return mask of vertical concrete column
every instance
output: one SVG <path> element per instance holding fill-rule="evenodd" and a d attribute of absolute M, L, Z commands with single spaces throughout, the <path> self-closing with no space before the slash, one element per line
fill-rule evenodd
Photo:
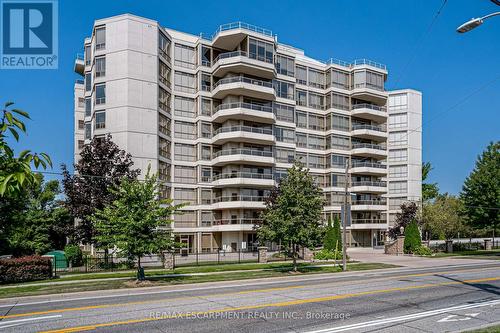
<path fill-rule="evenodd" d="M 165 252 L 163 253 L 164 259 L 164 268 L 168 270 L 174 269 L 174 254 L 171 252 Z"/>
<path fill-rule="evenodd" d="M 403 235 L 399 236 L 397 236 L 397 255 L 403 255 L 404 253 L 404 244 L 405 236 Z"/>
<path fill-rule="evenodd" d="M 258 262 L 261 263 L 267 263 L 267 247 L 263 246 L 262 247 L 258 247 Z"/>

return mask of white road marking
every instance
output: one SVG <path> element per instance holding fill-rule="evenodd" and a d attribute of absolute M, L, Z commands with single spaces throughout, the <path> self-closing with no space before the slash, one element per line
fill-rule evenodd
<path fill-rule="evenodd" d="M 15 307 L 53 303 L 73 301 L 90 300 L 102 299 L 120 297 L 129 297 L 180 292 L 233 288 L 238 287 L 245 287 L 263 285 L 281 284 L 286 283 L 318 281 L 332 279 L 343 278 L 351 276 L 365 277 L 375 273 L 354 272 L 350 274 L 342 274 L 335 276 L 329 273 L 324 273 L 327 275 L 321 277 L 303 276 L 299 278 L 284 280 L 281 278 L 272 278 L 267 281 L 263 280 L 258 282 L 248 282 L 240 284 L 215 286 L 203 286 L 196 288 L 190 288 L 171 290 L 149 291 L 134 293 L 123 294 L 101 295 L 73 298 L 49 300 L 20 303 L 6 304 L 4 305 L 0 304 L 0 308 L 11 307 Z M 437 267 L 431 267 L 403 269 L 388 269 L 382 272 L 378 276 L 382 277 L 385 275 L 395 273 L 400 273 L 402 274 L 407 272 L 411 274 L 424 270 L 441 269 L 435 272 L 429 272 L 429 274 L 436 273 L 448 274 L 442 271 L 443 268 L 451 269 L 452 268 L 461 268 L 465 269 L 472 268 L 476 266 L 484 266 L 485 269 L 490 269 L 499 266 L 495 263 L 490 265 L 482 263 L 476 263 L 478 264 L 457 265 L 453 265 Z M 92 282 L 92 280 L 88 280 L 88 282 Z"/>
<path fill-rule="evenodd" d="M 361 329 L 369 327 L 382 325 L 397 322 L 401 322 L 414 319 L 418 319 L 437 315 L 449 312 L 469 309 L 482 307 L 500 305 L 500 299 L 497 300 L 484 302 L 480 303 L 468 304 L 446 308 L 417 313 L 408 315 L 377 320 L 336 327 L 306 332 L 309 333 L 327 333 L 342 332 L 357 329 Z"/>
<path fill-rule="evenodd" d="M 26 322 L 34 321 L 38 321 L 48 319 L 59 318 L 63 316 L 61 315 L 54 315 L 50 316 L 46 316 L 29 318 L 19 319 L 15 320 L 3 321 L 0 322 L 0 330 L 4 328 L 21 325 L 22 324 Z"/>
<path fill-rule="evenodd" d="M 438 322 L 449 322 L 464 321 L 472 319 L 474 317 L 476 317 L 480 314 L 478 313 L 472 313 L 470 314 L 465 314 L 462 316 L 451 314 L 453 315 L 449 315 L 437 321 Z"/>

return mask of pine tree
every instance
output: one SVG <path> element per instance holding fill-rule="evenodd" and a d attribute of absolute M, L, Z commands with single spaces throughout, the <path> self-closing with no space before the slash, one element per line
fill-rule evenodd
<path fill-rule="evenodd" d="M 332 223 L 331 217 L 330 219 L 329 217 L 328 224 L 328 225 L 326 229 L 324 241 L 324 249 L 329 251 L 333 251 L 335 250 L 336 242 L 336 232 L 335 227 Z"/>
<path fill-rule="evenodd" d="M 340 219 L 339 217 L 335 217 L 334 222 L 334 226 L 336 238 L 336 247 L 337 251 L 342 251 L 343 242 L 342 233 L 342 229 L 340 223 Z"/>
<path fill-rule="evenodd" d="M 404 252 L 407 253 L 414 253 L 417 249 L 421 247 L 421 238 L 417 223 L 415 219 L 413 219 L 407 226 L 404 231 L 405 238 L 404 241 Z"/>

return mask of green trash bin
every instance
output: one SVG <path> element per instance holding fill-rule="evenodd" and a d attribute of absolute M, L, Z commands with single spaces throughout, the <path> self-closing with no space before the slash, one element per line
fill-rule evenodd
<path fill-rule="evenodd" d="M 53 268 L 56 270 L 67 269 L 68 265 L 65 254 L 65 252 L 61 250 L 54 250 L 56 251 L 51 251 L 45 254 L 45 256 L 49 256 L 53 257 Z"/>

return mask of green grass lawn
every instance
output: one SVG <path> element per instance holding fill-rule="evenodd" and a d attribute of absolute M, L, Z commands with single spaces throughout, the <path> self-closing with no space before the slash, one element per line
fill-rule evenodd
<path fill-rule="evenodd" d="M 85 291 L 116 289 L 135 287 L 164 286 L 171 285 L 195 283 L 265 278 L 291 276 L 291 272 L 292 265 L 288 263 L 283 263 L 279 264 L 255 264 L 251 265 L 243 272 L 231 272 L 227 270 L 228 274 L 215 274 L 195 276 L 159 277 L 160 273 L 156 274 L 150 274 L 146 273 L 148 281 L 143 284 L 132 284 L 134 275 L 132 275 L 130 280 L 92 281 L 70 284 L 47 285 L 39 286 L 27 284 L 17 287 L 0 289 L 0 298 L 4 298 L 20 296 L 26 296 Z M 337 266 L 309 267 L 304 263 L 299 266 L 299 273 L 304 274 L 333 273 L 340 272 L 341 268 Z M 348 265 L 348 271 L 354 271 L 378 269 L 399 267 L 395 265 L 372 263 L 354 263 Z M 262 268 L 262 265 L 267 265 L 263 268 L 270 268 L 269 270 L 249 271 L 247 270 Z M 220 271 L 224 269 L 219 266 L 213 266 L 213 271 Z M 189 270 L 205 268 L 209 267 L 190 267 Z M 179 273 L 176 268 L 176 273 Z"/>
<path fill-rule="evenodd" d="M 493 250 L 488 250 L 490 251 L 482 250 L 457 251 L 452 253 L 448 253 L 440 252 L 435 254 L 434 257 L 467 257 L 472 256 L 476 259 L 495 259 L 500 260 L 500 249 L 497 249 Z"/>
<path fill-rule="evenodd" d="M 496 326 L 487 327 L 487 328 L 470 331 L 467 332 L 470 333 L 500 333 L 500 325 L 494 325 Z"/>

